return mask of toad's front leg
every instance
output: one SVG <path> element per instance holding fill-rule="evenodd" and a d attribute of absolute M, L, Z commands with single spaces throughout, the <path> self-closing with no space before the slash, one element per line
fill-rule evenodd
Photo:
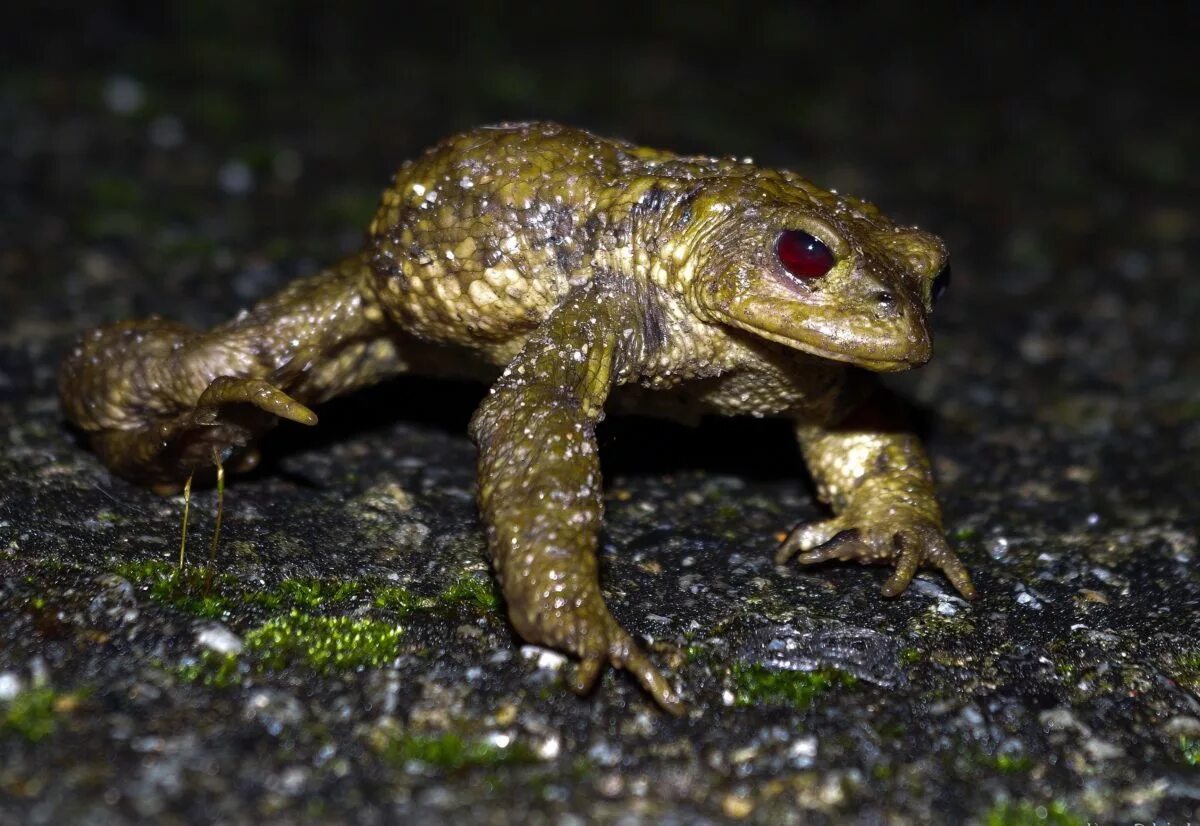
<path fill-rule="evenodd" d="M 479 447 L 479 499 L 488 534 L 488 544 L 514 627 L 528 641 L 567 651 L 581 660 L 570 686 L 581 693 L 593 685 L 605 663 L 630 670 L 663 708 L 675 714 L 684 711 L 680 698 L 643 651 L 609 613 L 600 591 L 596 553 L 603 508 L 601 481 L 594 430 L 611 387 L 641 348 L 639 303 L 627 285 L 591 283 L 568 296 L 527 342 L 476 413 L 470 430 Z"/>
<path fill-rule="evenodd" d="M 782 564 L 796 554 L 801 563 L 814 563 L 834 559 L 893 565 L 895 570 L 882 587 L 884 596 L 896 596 L 904 591 L 921 565 L 940 568 L 957 590 L 970 600 L 976 594 L 969 574 L 946 540 L 929 461 L 916 435 L 909 429 L 894 400 L 878 390 L 845 419 L 831 427 L 800 421 L 796 430 L 804 458 L 816 482 L 820 498 L 832 506 L 835 517 L 796 528 L 780 547 L 775 561 Z"/>

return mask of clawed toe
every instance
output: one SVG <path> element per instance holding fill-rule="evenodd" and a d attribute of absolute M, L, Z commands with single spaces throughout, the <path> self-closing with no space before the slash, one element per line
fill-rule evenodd
<path fill-rule="evenodd" d="M 798 556 L 797 561 L 803 564 L 812 564 L 832 560 L 848 561 L 857 559 L 862 560 L 864 556 L 870 553 L 870 548 L 863 542 L 860 532 L 854 529 L 841 531 L 824 543 Z"/>
<path fill-rule="evenodd" d="M 800 551 L 811 552 L 827 544 L 844 531 L 843 521 L 836 517 L 829 519 L 816 521 L 801 525 L 794 529 L 780 546 L 775 555 L 775 563 L 783 565 Z"/>
<path fill-rule="evenodd" d="M 307 425 L 314 425 L 318 419 L 311 410 L 277 387 L 263 380 L 221 376 L 213 380 L 201 395 L 192 409 L 163 426 L 162 441 L 169 446 L 170 455 L 181 471 L 188 472 L 210 465 L 214 457 L 230 461 L 232 468 L 239 471 L 253 466 L 258 458 L 252 444 L 282 418 Z"/>
<path fill-rule="evenodd" d="M 977 593 L 968 570 L 950 547 L 943 542 L 942 546 L 933 548 L 926 555 L 926 559 L 933 565 L 937 566 L 965 599 L 972 600 L 977 599 Z"/>
<path fill-rule="evenodd" d="M 649 657 L 623 630 L 622 637 L 610 647 L 610 659 L 615 667 L 624 668 L 631 672 L 646 691 L 652 695 L 661 708 L 676 716 L 680 716 L 686 712 L 686 707 L 678 693 L 674 690 Z"/>
<path fill-rule="evenodd" d="M 590 692 L 595 685 L 600 675 L 605 662 L 602 657 L 589 657 L 580 661 L 567 679 L 567 685 L 574 693 L 582 695 Z"/>
<path fill-rule="evenodd" d="M 918 544 L 901 536 L 894 539 L 894 544 L 899 545 L 899 551 L 895 558 L 895 569 L 881 588 L 881 594 L 886 597 L 896 597 L 905 591 L 911 582 L 921 563 L 924 549 Z"/>
<path fill-rule="evenodd" d="M 856 561 L 862 564 L 889 564 L 895 566 L 893 571 L 881 588 L 882 595 L 889 597 L 897 596 L 905 591 L 922 565 L 940 569 L 955 588 L 967 599 L 975 599 L 976 592 L 968 572 L 944 538 L 940 528 L 930 524 L 916 524 L 895 530 L 861 530 L 857 528 L 845 528 L 839 517 L 799 527 L 793 531 L 776 552 L 775 562 L 782 564 L 793 558 L 805 565 L 834 561 Z"/>
<path fill-rule="evenodd" d="M 574 692 L 581 695 L 588 693 L 593 689 L 601 674 L 605 664 L 611 664 L 614 668 L 627 670 L 664 710 L 676 716 L 682 715 L 686 708 L 680 696 L 663 676 L 651 659 L 633 639 L 610 617 L 606 635 L 608 639 L 607 648 L 601 653 L 584 655 L 566 678 L 567 686 Z"/>
<path fill-rule="evenodd" d="M 196 409 L 217 412 L 221 407 L 232 404 L 249 404 L 270 415 L 308 425 L 316 425 L 317 417 L 313 411 L 290 396 L 277 387 L 263 380 L 222 376 L 213 380 L 197 402 Z"/>

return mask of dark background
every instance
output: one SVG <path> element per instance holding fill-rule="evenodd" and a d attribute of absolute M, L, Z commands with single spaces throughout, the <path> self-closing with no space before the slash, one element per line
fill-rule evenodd
<path fill-rule="evenodd" d="M 1012 823 L 1196 819 L 1200 802 L 1200 575 L 1196 574 L 1200 415 L 1197 17 L 1194 4 L 1033 7 L 651 3 L 515 9 L 506 4 L 213 3 L 36 5 L 0 15 L 0 680 L 0 821 L 377 821 L 393 818 L 721 820 Z M 840 565 L 805 571 L 771 566 L 772 535 L 817 514 L 784 426 L 718 421 L 694 430 L 635 420 L 606 424 L 601 438 L 610 490 L 604 577 L 612 610 L 687 688 L 693 715 L 679 722 L 661 717 L 624 675 L 609 675 L 592 698 L 576 700 L 519 649 L 500 612 L 462 607 L 407 618 L 399 664 L 317 679 L 300 667 L 247 675 L 225 688 L 181 680 L 214 620 L 130 573 L 129 562 L 168 564 L 175 556 L 180 500 L 163 500 L 110 477 L 59 421 L 53 387 L 55 364 L 78 330 L 147 312 L 208 325 L 356 247 L 392 169 L 436 139 L 481 122 L 545 117 L 679 151 L 748 156 L 859 196 L 947 238 L 956 280 L 936 316 L 936 358 L 924 369 L 888 382 L 923 411 L 950 531 L 983 595 L 968 607 L 934 574 L 894 602 L 876 596 L 884 572 Z M 473 451 L 462 430 L 481 388 L 404 380 L 331 405 L 317 434 L 280 429 L 263 470 L 230 487 L 220 565 L 237 594 L 304 576 L 330 582 L 394 581 L 431 596 L 466 575 L 489 581 L 471 496 Z M 809 705 L 725 704 L 741 666 L 801 673 L 833 666 L 859 679 Z M 537 754 L 530 762 L 398 761 L 381 743 L 451 734 L 473 743 L 506 736 Z M 35 739 L 12 715 L 35 692 L 47 698 L 54 732 Z M 238 605 L 216 621 L 245 639 L 268 617 Z M 322 615 L 387 618 L 365 597 L 318 607 Z M 214 498 L 196 496 L 198 556 L 206 546 Z"/>

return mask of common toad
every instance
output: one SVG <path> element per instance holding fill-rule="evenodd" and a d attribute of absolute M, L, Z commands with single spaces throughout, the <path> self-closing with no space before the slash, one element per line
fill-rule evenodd
<path fill-rule="evenodd" d="M 363 251 L 268 298 L 229 322 L 204 332 L 157 317 L 107 326 L 85 334 L 60 368 L 62 408 L 113 472 L 164 492 L 176 490 L 196 469 L 226 460 L 234 471 L 254 465 L 260 438 L 281 418 L 315 425 L 309 406 L 401 373 L 483 377 L 495 381 L 469 427 L 479 449 L 478 494 L 493 562 L 514 628 L 528 641 L 566 651 L 581 661 L 569 681 L 578 692 L 591 687 L 606 662 L 630 670 L 663 708 L 677 713 L 684 708 L 677 692 L 608 610 L 600 593 L 596 542 L 603 510 L 595 430 L 608 404 L 691 418 L 701 414 L 777 416 L 792 420 L 803 456 L 833 517 L 796 528 L 781 546 L 776 561 L 854 560 L 895 566 L 881 592 L 899 595 L 922 564 L 940 568 L 963 595 L 974 596 L 971 579 L 945 539 L 928 460 L 922 447 L 869 375 L 922 365 L 932 354 L 927 319 L 949 273 L 943 241 L 925 231 L 896 224 L 865 201 L 820 189 L 792 172 L 764 169 L 736 159 L 679 156 L 548 123 L 518 123 L 480 128 L 449 138 L 399 169 L 372 222 Z"/>

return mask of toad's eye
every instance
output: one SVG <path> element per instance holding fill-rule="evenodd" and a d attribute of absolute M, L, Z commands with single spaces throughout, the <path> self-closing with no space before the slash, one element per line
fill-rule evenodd
<path fill-rule="evenodd" d="M 784 230 L 777 238 L 775 248 L 777 258 L 790 275 L 802 280 L 816 279 L 826 275 L 836 262 L 833 254 L 825 244 L 810 234 L 801 230 Z"/>
<path fill-rule="evenodd" d="M 939 301 L 949 287 L 951 280 L 951 268 L 949 264 L 946 264 L 934 279 L 931 289 L 931 294 L 932 302 L 935 304 Z"/>

